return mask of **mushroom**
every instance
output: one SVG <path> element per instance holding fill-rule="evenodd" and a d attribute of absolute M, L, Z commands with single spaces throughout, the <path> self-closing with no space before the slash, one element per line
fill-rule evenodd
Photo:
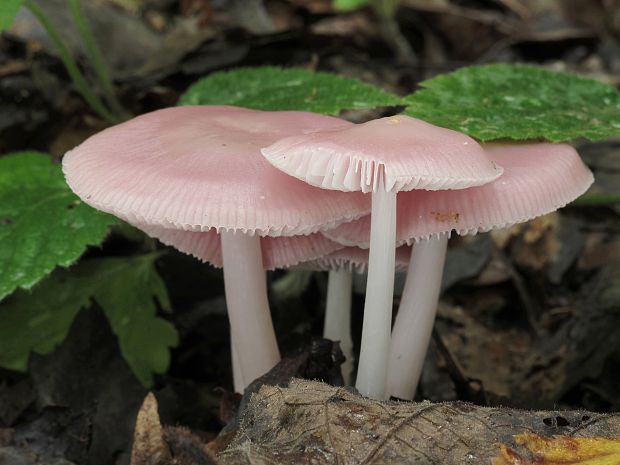
<path fill-rule="evenodd" d="M 274 169 L 260 154 L 259 149 L 283 137 L 351 125 L 337 118 L 302 112 L 265 112 L 227 106 L 187 106 L 155 111 L 98 133 L 64 156 L 63 165 L 66 180 L 75 193 L 91 206 L 113 214 L 131 223 L 188 231 L 216 231 L 220 237 L 227 307 L 243 380 L 249 382 L 271 369 L 279 361 L 279 353 L 268 304 L 260 237 L 307 235 L 368 213 L 369 205 L 363 195 L 336 195 L 309 186 Z M 251 349 L 242 353 L 240 344 Z"/>
<path fill-rule="evenodd" d="M 351 336 L 351 309 L 353 278 L 353 273 L 362 273 L 366 271 L 369 256 L 368 250 L 355 247 L 345 247 L 314 260 L 301 266 L 329 272 L 323 333 L 323 337 L 335 341 L 339 341 L 345 360 L 342 367 L 343 376 L 346 385 L 350 384 L 353 367 L 353 344 Z M 396 271 L 405 271 L 409 262 L 410 247 L 404 246 L 397 248 L 395 257 Z"/>
<path fill-rule="evenodd" d="M 307 235 L 276 237 L 260 237 L 263 268 L 267 270 L 292 267 L 302 262 L 321 258 L 344 247 L 336 242 L 330 240 L 320 233 L 314 233 Z M 216 267 L 221 268 L 223 263 L 220 238 L 216 230 L 200 231 L 188 231 L 144 224 L 134 224 L 134 226 L 142 230 L 150 236 L 157 239 L 163 243 L 195 257 Z M 233 381 L 235 392 L 243 392 L 252 379 L 246 381 L 240 368 L 239 352 L 244 353 L 253 351 L 253 347 L 248 347 L 243 340 L 237 341 L 238 349 L 234 342 L 234 338 L 231 333 L 231 356 L 233 376 Z"/>
<path fill-rule="evenodd" d="M 556 210 L 585 192 L 593 181 L 593 177 L 574 149 L 566 144 L 536 143 L 535 144 L 489 145 L 486 149 L 489 158 L 504 168 L 504 174 L 497 180 L 483 186 L 456 191 L 413 191 L 399 195 L 398 211 L 397 244 L 414 244 L 404 290 L 394 325 L 388 367 L 388 394 L 403 399 L 413 399 L 431 335 L 438 300 L 448 237 L 453 230 L 460 235 L 472 234 L 510 226 Z M 328 237 L 346 245 L 354 244 L 364 248 L 370 245 L 371 218 L 368 216 L 325 232 Z"/>
<path fill-rule="evenodd" d="M 346 127 L 285 138 L 262 150 L 263 155 L 277 168 L 312 185 L 334 190 L 372 192 L 371 230 L 368 275 L 361 348 L 356 386 L 363 395 L 378 399 L 385 398 L 385 387 L 390 336 L 393 292 L 397 192 L 415 189 L 459 189 L 486 184 L 501 175 L 502 169 L 489 160 L 480 145 L 468 136 L 406 116 L 394 116 Z"/>
<path fill-rule="evenodd" d="M 267 236 L 260 238 L 262 261 L 265 270 L 272 270 L 291 267 L 301 263 L 321 258 L 345 247 L 318 232 L 305 235 L 271 237 Z M 165 244 L 173 247 L 180 251 L 193 256 L 218 268 L 223 266 L 221 241 L 218 233 L 213 229 L 206 231 L 189 231 L 145 224 L 133 224 L 150 236 Z"/>

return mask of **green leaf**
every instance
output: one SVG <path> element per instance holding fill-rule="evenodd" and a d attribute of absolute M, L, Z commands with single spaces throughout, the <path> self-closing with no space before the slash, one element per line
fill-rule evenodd
<path fill-rule="evenodd" d="M 60 168 L 47 155 L 33 152 L 26 152 L 0 157 L 0 300 L 18 287 L 29 288 L 54 269 L 57 265 L 67 266 L 74 262 L 85 250 L 87 246 L 100 244 L 106 235 L 109 226 L 117 222 L 114 217 L 95 210 L 82 202 L 72 192 L 66 184 Z"/>
<path fill-rule="evenodd" d="M 12 23 L 18 11 L 22 4 L 22 0 L 0 0 L 0 32 L 9 27 Z"/>
<path fill-rule="evenodd" d="M 326 72 L 315 72 L 303 69 L 283 69 L 275 67 L 260 67 L 258 68 L 244 68 L 226 72 L 215 73 L 193 84 L 181 98 L 179 104 L 184 105 L 233 105 L 262 110 L 287 110 L 308 111 L 332 115 L 346 109 L 360 109 L 401 104 L 399 98 L 372 85 L 353 79 Z"/>
<path fill-rule="evenodd" d="M 571 74 L 551 72 L 537 67 L 521 65 L 496 64 L 491 65 L 466 67 L 445 75 L 441 75 L 421 83 L 423 88 L 404 99 L 410 105 L 404 113 L 437 125 L 463 132 L 482 141 L 506 138 L 513 139 L 545 139 L 556 142 L 582 137 L 594 140 L 620 135 L 620 93 L 612 86 Z"/>
<path fill-rule="evenodd" d="M 368 4 L 369 0 L 334 0 L 333 5 L 334 9 L 338 11 L 351 11 L 362 7 Z"/>
<path fill-rule="evenodd" d="M 30 352 L 41 354 L 49 353 L 64 340 L 77 313 L 83 308 L 89 307 L 92 298 L 101 306 L 119 340 L 121 352 L 139 380 L 146 386 L 151 386 L 154 373 L 165 373 L 170 361 L 169 348 L 178 344 L 177 332 L 169 322 L 156 316 L 157 309 L 154 299 L 158 300 L 163 309 L 170 310 L 170 302 L 164 285 L 154 266 L 158 253 L 129 258 L 106 258 L 86 261 L 69 270 L 59 269 L 39 284 L 31 291 L 18 291 L 0 306 L 0 366 L 15 370 L 26 370 Z"/>

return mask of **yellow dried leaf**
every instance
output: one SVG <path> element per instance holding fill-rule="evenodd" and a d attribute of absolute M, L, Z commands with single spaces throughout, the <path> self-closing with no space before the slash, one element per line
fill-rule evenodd
<path fill-rule="evenodd" d="M 516 442 L 525 449 L 517 451 L 503 444 L 500 445 L 500 456 L 493 459 L 492 465 L 620 465 L 620 438 L 604 438 L 600 437 L 586 438 L 578 438 L 562 436 L 545 437 L 528 433 L 515 436 Z"/>

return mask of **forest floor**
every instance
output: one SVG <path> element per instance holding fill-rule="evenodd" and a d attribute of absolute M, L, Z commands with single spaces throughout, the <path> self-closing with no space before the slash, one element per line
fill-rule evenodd
<path fill-rule="evenodd" d="M 174 104 L 190 83 L 211 72 L 240 66 L 281 65 L 326 70 L 372 82 L 401 95 L 413 91 L 421 80 L 470 64 L 503 62 L 537 64 L 553 70 L 571 71 L 620 86 L 620 2 L 616 0 L 462 0 L 404 0 L 396 18 L 403 37 L 387 34 L 368 7 L 348 13 L 334 13 L 329 0 L 287 0 L 259 2 L 192 0 L 101 0 L 86 7 L 124 105 L 135 115 Z M 530 409 L 582 409 L 598 412 L 620 411 L 620 204 L 599 206 L 573 205 L 528 223 L 492 233 L 451 239 L 435 333 L 417 397 L 434 401 L 462 400 L 485 406 L 506 406 Z M 0 464 L 128 464 L 135 418 L 147 390 L 137 381 L 122 358 L 117 342 L 100 310 L 80 313 L 64 343 L 49 356 L 32 356 L 28 374 L 0 370 Z M 186 426 L 205 440 L 213 439 L 233 415 L 238 399 L 232 394 L 228 332 L 221 272 L 170 249 L 157 263 L 172 299 L 173 312 L 166 316 L 180 332 L 180 344 L 173 352 L 170 370 L 157 378 L 154 389 L 163 424 Z M 76 94 L 47 37 L 31 16 L 21 13 L 13 27 L 0 40 L 0 154 L 27 149 L 41 150 L 59 160 L 65 152 L 106 126 Z M 283 354 L 299 357 L 321 333 L 326 281 L 325 274 L 305 275 L 294 271 L 269 274 L 274 319 Z M 596 176 L 592 193 L 620 194 L 620 139 L 602 142 L 576 141 L 576 147 Z M 79 57 L 83 47 L 69 19 L 64 0 L 45 0 L 41 5 L 64 32 L 73 52 Z M 131 254 L 135 245 L 120 234 L 112 234 L 102 247 L 88 252 L 91 257 Z M 361 280 L 356 286 L 353 330 L 358 351 L 364 288 Z M 345 116 L 356 122 L 383 115 L 370 112 L 352 112 Z M 29 444 L 27 449 L 5 447 L 21 441 Z"/>

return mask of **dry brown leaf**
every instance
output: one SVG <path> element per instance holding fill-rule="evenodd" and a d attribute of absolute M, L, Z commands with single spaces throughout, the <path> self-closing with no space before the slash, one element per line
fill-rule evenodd
<path fill-rule="evenodd" d="M 264 386 L 252 398 L 242 416 L 237 434 L 230 445 L 218 454 L 222 465 L 304 465 L 308 464 L 370 465 L 413 464 L 428 465 L 485 464 L 497 457 L 497 444 L 506 444 L 506 450 L 516 450 L 519 446 L 514 437 L 527 432 L 542 436 L 562 434 L 575 438 L 620 436 L 620 414 L 605 415 L 581 411 L 549 412 L 541 411 L 535 412 L 498 408 L 486 408 L 460 402 L 434 404 L 429 402 L 413 403 L 382 402 L 366 399 L 345 388 L 337 388 L 319 382 L 292 380 L 288 388 Z M 583 462 L 578 465 L 595 465 L 597 462 Z M 610 465 L 615 462 L 600 462 L 600 465 Z"/>
<path fill-rule="evenodd" d="M 145 399 L 141 407 L 137 417 L 134 435 L 134 442 L 132 450 L 131 465 L 164 465 L 169 463 L 171 459 L 170 451 L 163 437 L 163 431 L 159 417 L 157 400 L 153 394 L 149 393 Z"/>
<path fill-rule="evenodd" d="M 134 435 L 134 441 L 131 458 L 131 465 L 220 465 L 214 454 L 203 440 L 187 428 L 166 426 L 162 427 L 159 416 L 157 401 L 153 394 L 149 393 L 144 401 L 137 418 Z"/>
<path fill-rule="evenodd" d="M 529 433 L 525 433 L 515 437 L 516 443 L 520 446 L 520 450 L 516 450 L 504 444 L 500 444 L 500 455 L 491 462 L 494 465 L 620 465 L 620 437 L 614 438 L 595 437 L 589 438 L 577 438 L 561 436 L 544 437 Z"/>

